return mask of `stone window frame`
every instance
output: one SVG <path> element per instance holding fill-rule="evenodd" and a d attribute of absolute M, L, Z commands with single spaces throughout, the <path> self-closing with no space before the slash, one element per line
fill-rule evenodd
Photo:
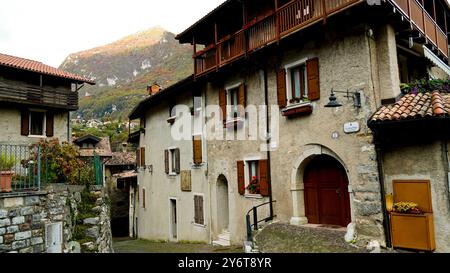
<path fill-rule="evenodd" d="M 259 162 L 259 161 L 264 160 L 263 157 L 259 156 L 247 156 L 249 157 L 244 157 L 243 162 L 244 160 L 244 174 L 245 188 L 245 192 L 244 197 L 248 198 L 261 199 L 264 197 L 260 194 L 250 194 L 248 191 L 247 186 L 249 185 L 250 181 L 250 171 L 249 166 L 250 168 L 249 162 L 253 162 L 257 161 L 258 163 L 258 173 L 260 172 L 259 167 L 260 169 Z"/>

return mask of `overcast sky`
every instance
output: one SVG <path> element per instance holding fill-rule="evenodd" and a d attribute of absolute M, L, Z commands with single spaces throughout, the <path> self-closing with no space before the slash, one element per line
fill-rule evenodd
<path fill-rule="evenodd" d="M 112 42 L 130 34 L 156 26 L 160 26 L 176 34 L 184 30 L 217 6 L 225 0 L 2 0 L 0 11 L 0 53 L 8 54 L 40 61 L 52 66 L 58 67 L 69 54 L 92 48 Z"/>

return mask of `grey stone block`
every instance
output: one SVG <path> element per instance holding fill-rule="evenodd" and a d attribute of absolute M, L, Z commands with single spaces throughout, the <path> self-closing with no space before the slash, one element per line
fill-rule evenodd
<path fill-rule="evenodd" d="M 381 204 L 380 206 L 379 202 L 360 202 L 356 207 L 359 214 L 360 215 L 364 216 L 368 216 L 376 214 L 380 212 L 381 210 Z"/>
<path fill-rule="evenodd" d="M 11 245 L 8 245 L 0 244 L 0 253 L 3 252 L 11 250 Z"/>
<path fill-rule="evenodd" d="M 12 249 L 15 250 L 23 248 L 25 248 L 27 245 L 25 240 L 21 240 L 23 241 L 16 241 L 12 243 Z"/>
<path fill-rule="evenodd" d="M 86 230 L 86 236 L 88 237 L 95 238 L 99 237 L 99 228 L 96 226 L 93 227 Z"/>
<path fill-rule="evenodd" d="M 15 225 L 21 224 L 25 223 L 25 217 L 23 216 L 19 216 L 12 218 L 12 224 Z"/>
<path fill-rule="evenodd" d="M 87 218 L 83 220 L 83 223 L 86 224 L 93 225 L 97 225 L 99 221 L 99 218 L 97 217 L 93 218 Z"/>
<path fill-rule="evenodd" d="M 0 219 L 0 227 L 2 227 L 9 226 L 11 223 L 10 219 L 6 218 L 7 219 Z"/>
<path fill-rule="evenodd" d="M 38 245 L 33 246 L 33 253 L 40 253 L 44 252 L 44 245 L 42 244 Z"/>
<path fill-rule="evenodd" d="M 28 196 L 30 197 L 25 197 L 25 205 L 27 206 L 34 205 L 38 205 L 40 204 L 40 200 L 39 196 Z"/>
<path fill-rule="evenodd" d="M 0 244 L 3 244 L 3 236 L 0 236 Z"/>
<path fill-rule="evenodd" d="M 8 211 L 3 209 L 0 209 L 0 219 L 2 219 L 8 217 Z"/>
<path fill-rule="evenodd" d="M 29 207 L 24 207 L 22 208 L 20 213 L 22 213 L 20 214 L 24 216 L 26 215 L 30 215 L 34 213 L 34 208 L 31 206 L 27 206 Z"/>
<path fill-rule="evenodd" d="M 2 235 L 6 234 L 6 228 L 0 228 L 0 235 Z"/>
<path fill-rule="evenodd" d="M 15 234 L 15 240 L 22 240 L 31 238 L 31 231 L 25 231 L 23 232 L 19 232 Z"/>
<path fill-rule="evenodd" d="M 15 233 L 19 231 L 19 227 L 16 225 L 11 226 L 7 227 L 7 233 Z"/>
<path fill-rule="evenodd" d="M 31 238 L 31 245 L 33 245 L 33 246 L 38 244 L 42 244 L 43 242 L 43 238 L 41 237 L 34 237 L 36 238 Z"/>
<path fill-rule="evenodd" d="M 8 216 L 11 217 L 15 217 L 19 215 L 20 211 L 20 209 L 18 208 L 13 209 L 9 210 Z"/>

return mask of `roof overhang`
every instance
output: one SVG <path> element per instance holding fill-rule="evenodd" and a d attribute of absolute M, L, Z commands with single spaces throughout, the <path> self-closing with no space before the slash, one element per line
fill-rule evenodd
<path fill-rule="evenodd" d="M 424 54 L 425 57 L 438 67 L 442 69 L 449 77 L 450 75 L 450 67 L 433 53 L 432 51 L 425 46 L 423 46 Z"/>

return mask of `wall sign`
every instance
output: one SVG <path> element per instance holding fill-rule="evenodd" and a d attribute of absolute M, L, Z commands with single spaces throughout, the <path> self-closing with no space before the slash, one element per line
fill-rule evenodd
<path fill-rule="evenodd" d="M 192 190 L 191 183 L 191 171 L 189 170 L 184 170 L 186 171 L 181 171 L 180 176 L 181 174 L 181 190 L 184 191 L 190 191 Z"/>
<path fill-rule="evenodd" d="M 360 128 L 359 122 L 349 122 L 344 124 L 344 132 L 348 134 L 350 133 L 354 133 L 359 132 Z"/>

